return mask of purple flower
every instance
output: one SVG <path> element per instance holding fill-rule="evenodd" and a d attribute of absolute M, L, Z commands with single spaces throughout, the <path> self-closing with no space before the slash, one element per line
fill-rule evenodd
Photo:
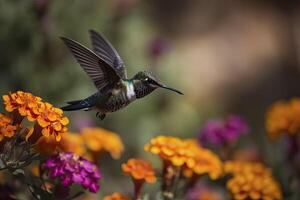
<path fill-rule="evenodd" d="M 161 38 L 157 38 L 153 40 L 150 45 L 149 54 L 153 59 L 157 59 L 169 50 L 169 45 L 167 41 Z"/>
<path fill-rule="evenodd" d="M 99 170 L 96 165 L 81 157 L 72 153 L 60 153 L 49 158 L 43 165 L 43 169 L 47 171 L 52 179 L 58 178 L 63 186 L 69 186 L 74 183 L 82 185 L 85 189 L 90 189 L 88 190 L 94 193 L 98 191 L 100 186 L 99 186 L 98 182 L 101 177 Z"/>
<path fill-rule="evenodd" d="M 199 140 L 201 144 L 205 145 L 209 144 L 222 146 L 222 145 L 234 143 L 241 135 L 246 134 L 248 133 L 249 129 L 248 125 L 247 124 L 241 117 L 234 115 L 230 115 L 230 116 L 224 119 L 217 119 L 208 121 L 204 126 L 200 132 Z"/>

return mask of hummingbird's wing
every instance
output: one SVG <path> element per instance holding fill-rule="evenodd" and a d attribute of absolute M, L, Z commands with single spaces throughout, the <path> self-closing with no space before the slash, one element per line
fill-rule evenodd
<path fill-rule="evenodd" d="M 113 87 L 115 84 L 119 82 L 121 78 L 117 73 L 114 68 L 109 65 L 111 64 L 106 63 L 106 61 L 101 58 L 91 50 L 77 42 L 71 39 L 70 39 L 62 37 L 61 38 L 84 70 L 90 77 L 92 79 L 98 90 L 100 90 L 107 86 Z"/>
<path fill-rule="evenodd" d="M 123 79 L 127 79 L 127 75 L 125 67 L 124 62 L 116 50 L 112 45 L 105 37 L 93 30 L 90 30 L 90 35 L 94 52 L 108 64 L 115 69 L 119 76 Z"/>

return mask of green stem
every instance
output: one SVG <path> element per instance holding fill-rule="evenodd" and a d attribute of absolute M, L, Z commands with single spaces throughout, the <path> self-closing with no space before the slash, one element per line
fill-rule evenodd
<path fill-rule="evenodd" d="M 174 200 L 176 196 L 176 193 L 177 189 L 180 179 L 181 171 L 181 167 L 175 167 L 169 164 L 168 166 L 164 166 L 164 168 L 166 168 L 163 173 L 164 179 L 164 181 L 162 189 L 163 198 L 166 200 Z M 168 174 L 169 173 L 171 174 Z"/>

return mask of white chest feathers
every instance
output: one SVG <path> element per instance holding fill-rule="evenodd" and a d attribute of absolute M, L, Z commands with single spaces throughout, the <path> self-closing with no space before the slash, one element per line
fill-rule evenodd
<path fill-rule="evenodd" d="M 134 89 L 134 85 L 132 84 L 128 84 L 126 88 L 127 90 L 126 95 L 128 100 L 132 101 L 136 99 L 136 95 Z"/>

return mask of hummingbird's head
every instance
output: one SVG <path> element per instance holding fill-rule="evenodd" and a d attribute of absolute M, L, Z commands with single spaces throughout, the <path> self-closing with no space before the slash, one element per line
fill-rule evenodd
<path fill-rule="evenodd" d="M 154 76 L 152 72 L 146 71 L 139 71 L 132 79 L 138 81 L 136 85 L 136 90 L 137 98 L 143 97 L 144 96 L 150 93 L 154 90 L 158 88 L 162 88 L 170 90 L 179 94 L 183 95 L 183 93 L 173 88 L 167 86 L 160 81 Z M 142 94 L 139 95 L 140 90 L 143 91 Z M 147 94 L 144 94 L 145 93 Z"/>

